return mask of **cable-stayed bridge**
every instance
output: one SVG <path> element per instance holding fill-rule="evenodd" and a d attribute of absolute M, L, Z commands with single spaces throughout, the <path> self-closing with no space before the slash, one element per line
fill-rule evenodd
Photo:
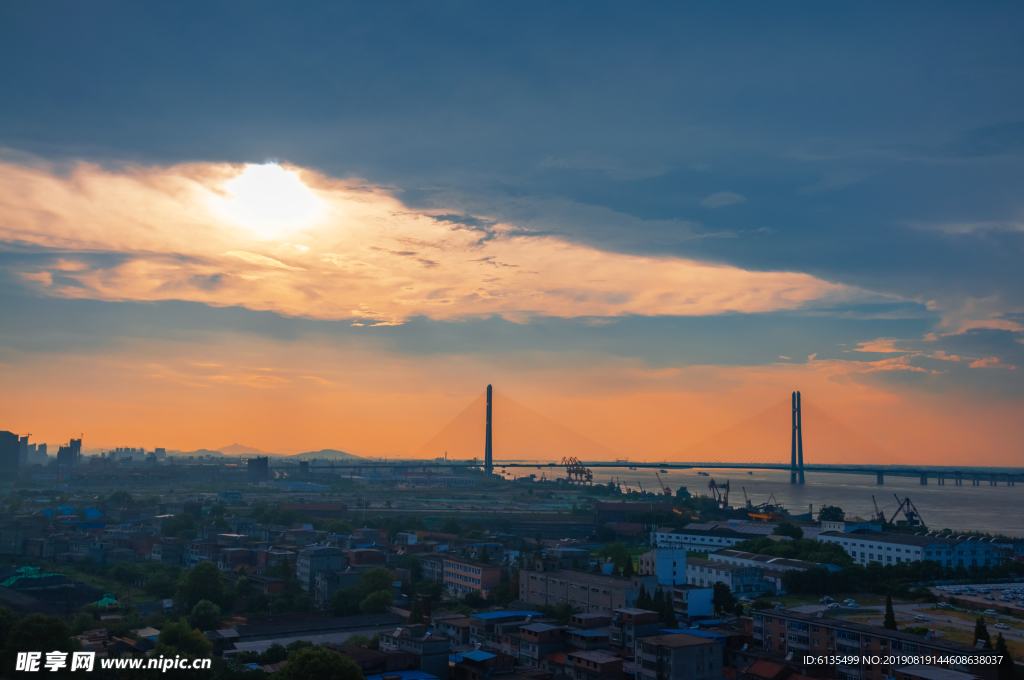
<path fill-rule="evenodd" d="M 658 460 L 640 460 L 607 447 L 544 416 L 489 386 L 417 451 L 411 461 L 313 463 L 315 468 L 412 470 L 426 467 L 502 469 L 532 468 L 565 469 L 569 479 L 586 482 L 584 470 L 606 468 L 666 469 L 703 468 L 789 470 L 791 483 L 803 484 L 807 472 L 875 474 L 880 485 L 886 475 L 919 476 L 923 485 L 932 477 L 941 485 L 948 479 L 958 486 L 967 481 L 974 485 L 995 484 L 1002 480 L 1011 485 L 1024 477 L 1024 470 L 998 470 L 975 467 L 956 469 L 905 464 L 901 457 L 873 443 L 796 392 L 743 421 L 699 443 Z"/>

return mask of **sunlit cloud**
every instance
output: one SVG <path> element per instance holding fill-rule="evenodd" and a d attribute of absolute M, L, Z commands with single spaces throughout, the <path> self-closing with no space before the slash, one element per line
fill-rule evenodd
<path fill-rule="evenodd" d="M 193 164 L 163 168 L 136 168 L 115 172 L 84 164 L 64 176 L 40 169 L 0 163 L 0 241 L 61 251 L 60 262 L 20 266 L 21 280 L 47 295 L 108 300 L 184 300 L 375 325 L 400 323 L 416 315 L 447 321 L 494 314 L 517 322 L 538 315 L 565 317 L 610 317 L 632 315 L 700 315 L 765 312 L 860 298 L 865 292 L 797 272 L 759 272 L 682 258 L 629 255 L 601 250 L 482 218 L 487 230 L 428 211 L 410 210 L 386 190 L 360 182 L 335 180 L 301 168 L 276 165 Z M 95 253 L 115 253 L 117 258 L 89 258 Z"/>

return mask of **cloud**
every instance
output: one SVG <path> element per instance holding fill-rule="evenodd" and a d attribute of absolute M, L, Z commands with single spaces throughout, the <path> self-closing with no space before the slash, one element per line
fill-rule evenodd
<path fill-rule="evenodd" d="M 446 321 L 493 315 L 520 321 L 532 316 L 583 317 L 706 315 L 797 309 L 809 303 L 860 299 L 864 292 L 797 272 L 762 272 L 674 257 L 629 255 L 601 250 L 536 231 L 544 216 L 538 215 L 529 229 L 476 216 L 453 217 L 440 211 L 410 210 L 388 191 L 356 181 L 339 181 L 294 166 L 277 173 L 259 173 L 259 206 L 275 206 L 253 223 L 251 208 L 236 202 L 255 192 L 237 188 L 253 166 L 201 164 L 108 171 L 84 163 L 65 176 L 39 169 L 0 163 L 0 240 L 34 250 L 40 256 L 13 266 L 26 284 L 47 295 L 105 300 L 191 300 L 215 306 L 237 306 L 322 319 L 347 319 L 379 325 L 401 323 L 415 315 Z M 273 199 L 278 177 L 287 178 L 278 203 Z M 287 208 L 290 200 L 299 200 L 293 220 Z M 310 195 L 294 186 L 299 179 Z"/>
<path fill-rule="evenodd" d="M 997 368 L 1011 370 L 1015 370 L 1016 366 L 1003 363 L 1001 361 L 998 357 L 991 357 L 987 358 L 981 358 L 974 361 L 968 366 L 971 368 Z"/>
<path fill-rule="evenodd" d="M 910 222 L 904 223 L 909 227 L 917 230 L 935 232 L 950 235 L 958 235 L 979 234 L 987 232 L 1024 232 L 1024 222 L 1012 220 L 998 221 L 954 222 L 933 223 L 919 222 Z"/>
<path fill-rule="evenodd" d="M 819 193 L 841 188 L 858 183 L 870 176 L 870 173 L 858 170 L 850 169 L 829 172 L 819 181 L 811 185 L 805 186 L 799 189 L 798 192 L 803 193 Z"/>
<path fill-rule="evenodd" d="M 713 209 L 746 202 L 746 198 L 740 194 L 729 191 L 721 191 L 710 195 L 701 200 L 700 205 L 706 208 Z"/>
<path fill-rule="evenodd" d="M 857 343 L 859 347 L 852 351 L 861 352 L 886 353 L 904 352 L 907 351 L 896 347 L 896 343 L 901 341 L 895 338 L 879 338 L 875 340 Z"/>

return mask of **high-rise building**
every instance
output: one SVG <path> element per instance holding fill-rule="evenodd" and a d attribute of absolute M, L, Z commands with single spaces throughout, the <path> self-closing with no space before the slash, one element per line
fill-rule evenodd
<path fill-rule="evenodd" d="M 18 467 L 25 467 L 28 463 L 29 444 L 28 444 L 29 436 L 21 436 L 19 440 L 18 463 Z"/>
<path fill-rule="evenodd" d="M 247 459 L 247 464 L 248 478 L 250 483 L 256 483 L 269 480 L 269 460 L 267 456 L 258 457 Z"/>
<path fill-rule="evenodd" d="M 57 455 L 57 463 L 61 466 L 73 466 L 78 465 L 81 455 L 81 451 L 82 439 L 71 439 L 68 445 L 59 447 Z"/>
<path fill-rule="evenodd" d="M 0 431 L 0 471 L 7 472 L 16 472 L 19 461 L 19 452 L 20 444 L 18 435 L 8 431 Z"/>

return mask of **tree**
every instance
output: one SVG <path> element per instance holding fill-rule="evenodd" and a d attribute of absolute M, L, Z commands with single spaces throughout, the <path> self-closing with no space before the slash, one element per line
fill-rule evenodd
<path fill-rule="evenodd" d="M 662 612 L 664 604 L 664 594 L 662 589 L 658 587 L 652 599 L 651 606 L 651 610 L 660 613 Z"/>
<path fill-rule="evenodd" d="M 718 582 L 713 585 L 713 594 L 712 601 L 716 612 L 723 612 L 733 610 L 736 601 L 728 585 L 724 583 Z"/>
<path fill-rule="evenodd" d="M 71 629 L 74 634 L 79 635 L 86 631 L 96 629 L 98 622 L 91 612 L 85 611 L 80 611 L 73 620 L 71 624 Z"/>
<path fill-rule="evenodd" d="M 441 527 L 441 533 L 452 534 L 457 535 L 461 533 L 462 528 L 457 518 L 453 516 L 450 516 L 446 518 Z"/>
<path fill-rule="evenodd" d="M 983 617 L 979 617 L 976 622 L 975 635 L 975 641 L 984 641 L 984 648 L 991 649 L 992 647 L 990 635 L 987 630 L 985 619 Z"/>
<path fill-rule="evenodd" d="M 995 644 L 995 651 L 1001 655 L 1000 661 L 997 670 L 997 680 L 1015 680 L 1016 675 L 1015 670 L 1015 665 L 1012 656 L 1010 655 L 1006 641 L 1001 633 L 999 633 Z"/>
<path fill-rule="evenodd" d="M 223 603 L 225 589 L 223 573 L 215 562 L 202 561 L 188 572 L 176 595 L 177 604 L 184 606 L 186 610 L 191 610 L 200 600 L 207 600 L 214 603 Z"/>
<path fill-rule="evenodd" d="M 622 570 L 622 575 L 625 577 L 631 577 L 635 575 L 635 569 L 632 558 L 631 556 L 626 562 Z"/>
<path fill-rule="evenodd" d="M 485 563 L 489 563 L 491 560 L 491 558 L 486 545 L 484 545 L 481 550 L 478 556 L 478 561 Z"/>
<path fill-rule="evenodd" d="M 220 624 L 221 614 L 221 610 L 219 606 L 208 600 L 201 600 L 193 607 L 188 619 L 189 624 L 194 628 L 204 631 L 216 630 Z"/>
<path fill-rule="evenodd" d="M 360 593 L 364 598 L 369 594 L 384 590 L 391 591 L 393 587 L 394 580 L 390 571 L 384 567 L 377 567 L 367 571 L 360 577 L 359 584 L 359 589 Z"/>
<path fill-rule="evenodd" d="M 165 522 L 163 529 L 163 533 L 168 536 L 186 536 L 191 532 L 195 530 L 195 521 L 192 515 L 187 513 L 182 513 L 175 516 Z"/>
<path fill-rule="evenodd" d="M 154 656 L 172 657 L 179 655 L 190 658 L 202 658 L 210 656 L 212 649 L 212 644 L 200 630 L 192 628 L 185 619 L 177 622 L 166 624 L 160 633 L 156 646 L 153 651 Z"/>
<path fill-rule="evenodd" d="M 44 653 L 54 651 L 71 652 L 80 650 L 79 642 L 71 637 L 72 631 L 66 623 L 58 618 L 35 613 L 30 614 L 17 621 L 7 609 L 1 609 L 0 614 L 0 627 L 7 628 L 0 633 L 4 633 L 3 666 L 0 670 L 0 674 L 7 678 L 16 677 L 15 672 L 16 652 L 38 651 Z"/>
<path fill-rule="evenodd" d="M 411 625 L 423 623 L 424 620 L 421 603 L 419 597 L 414 596 L 412 604 L 409 611 L 408 623 Z"/>
<path fill-rule="evenodd" d="M 825 505 L 821 507 L 819 512 L 818 521 L 843 521 L 845 518 L 845 514 L 841 507 Z"/>
<path fill-rule="evenodd" d="M 321 647 L 315 647 L 297 651 L 289 655 L 288 661 L 275 676 L 279 680 L 306 680 L 311 677 L 320 680 L 362 680 L 363 674 L 360 668 L 350 658 Z"/>
<path fill-rule="evenodd" d="M 642 609 L 650 610 L 652 607 L 652 599 L 650 595 L 643 584 L 641 584 L 638 596 L 635 602 L 635 608 Z"/>
<path fill-rule="evenodd" d="M 376 614 L 387 613 L 391 608 L 393 601 L 392 594 L 390 590 L 379 590 L 368 595 L 360 602 L 359 609 L 362 614 Z"/>
<path fill-rule="evenodd" d="M 617 563 L 613 563 L 613 567 L 611 572 L 611 576 L 622 576 L 622 573 Z"/>
<path fill-rule="evenodd" d="M 803 539 L 803 531 L 797 526 L 789 522 L 783 522 L 776 526 L 773 532 L 774 535 L 786 536 L 795 539 Z"/>
<path fill-rule="evenodd" d="M 898 628 L 894 612 L 891 595 L 886 595 L 886 606 L 883 627 L 888 630 L 897 630 Z"/>

